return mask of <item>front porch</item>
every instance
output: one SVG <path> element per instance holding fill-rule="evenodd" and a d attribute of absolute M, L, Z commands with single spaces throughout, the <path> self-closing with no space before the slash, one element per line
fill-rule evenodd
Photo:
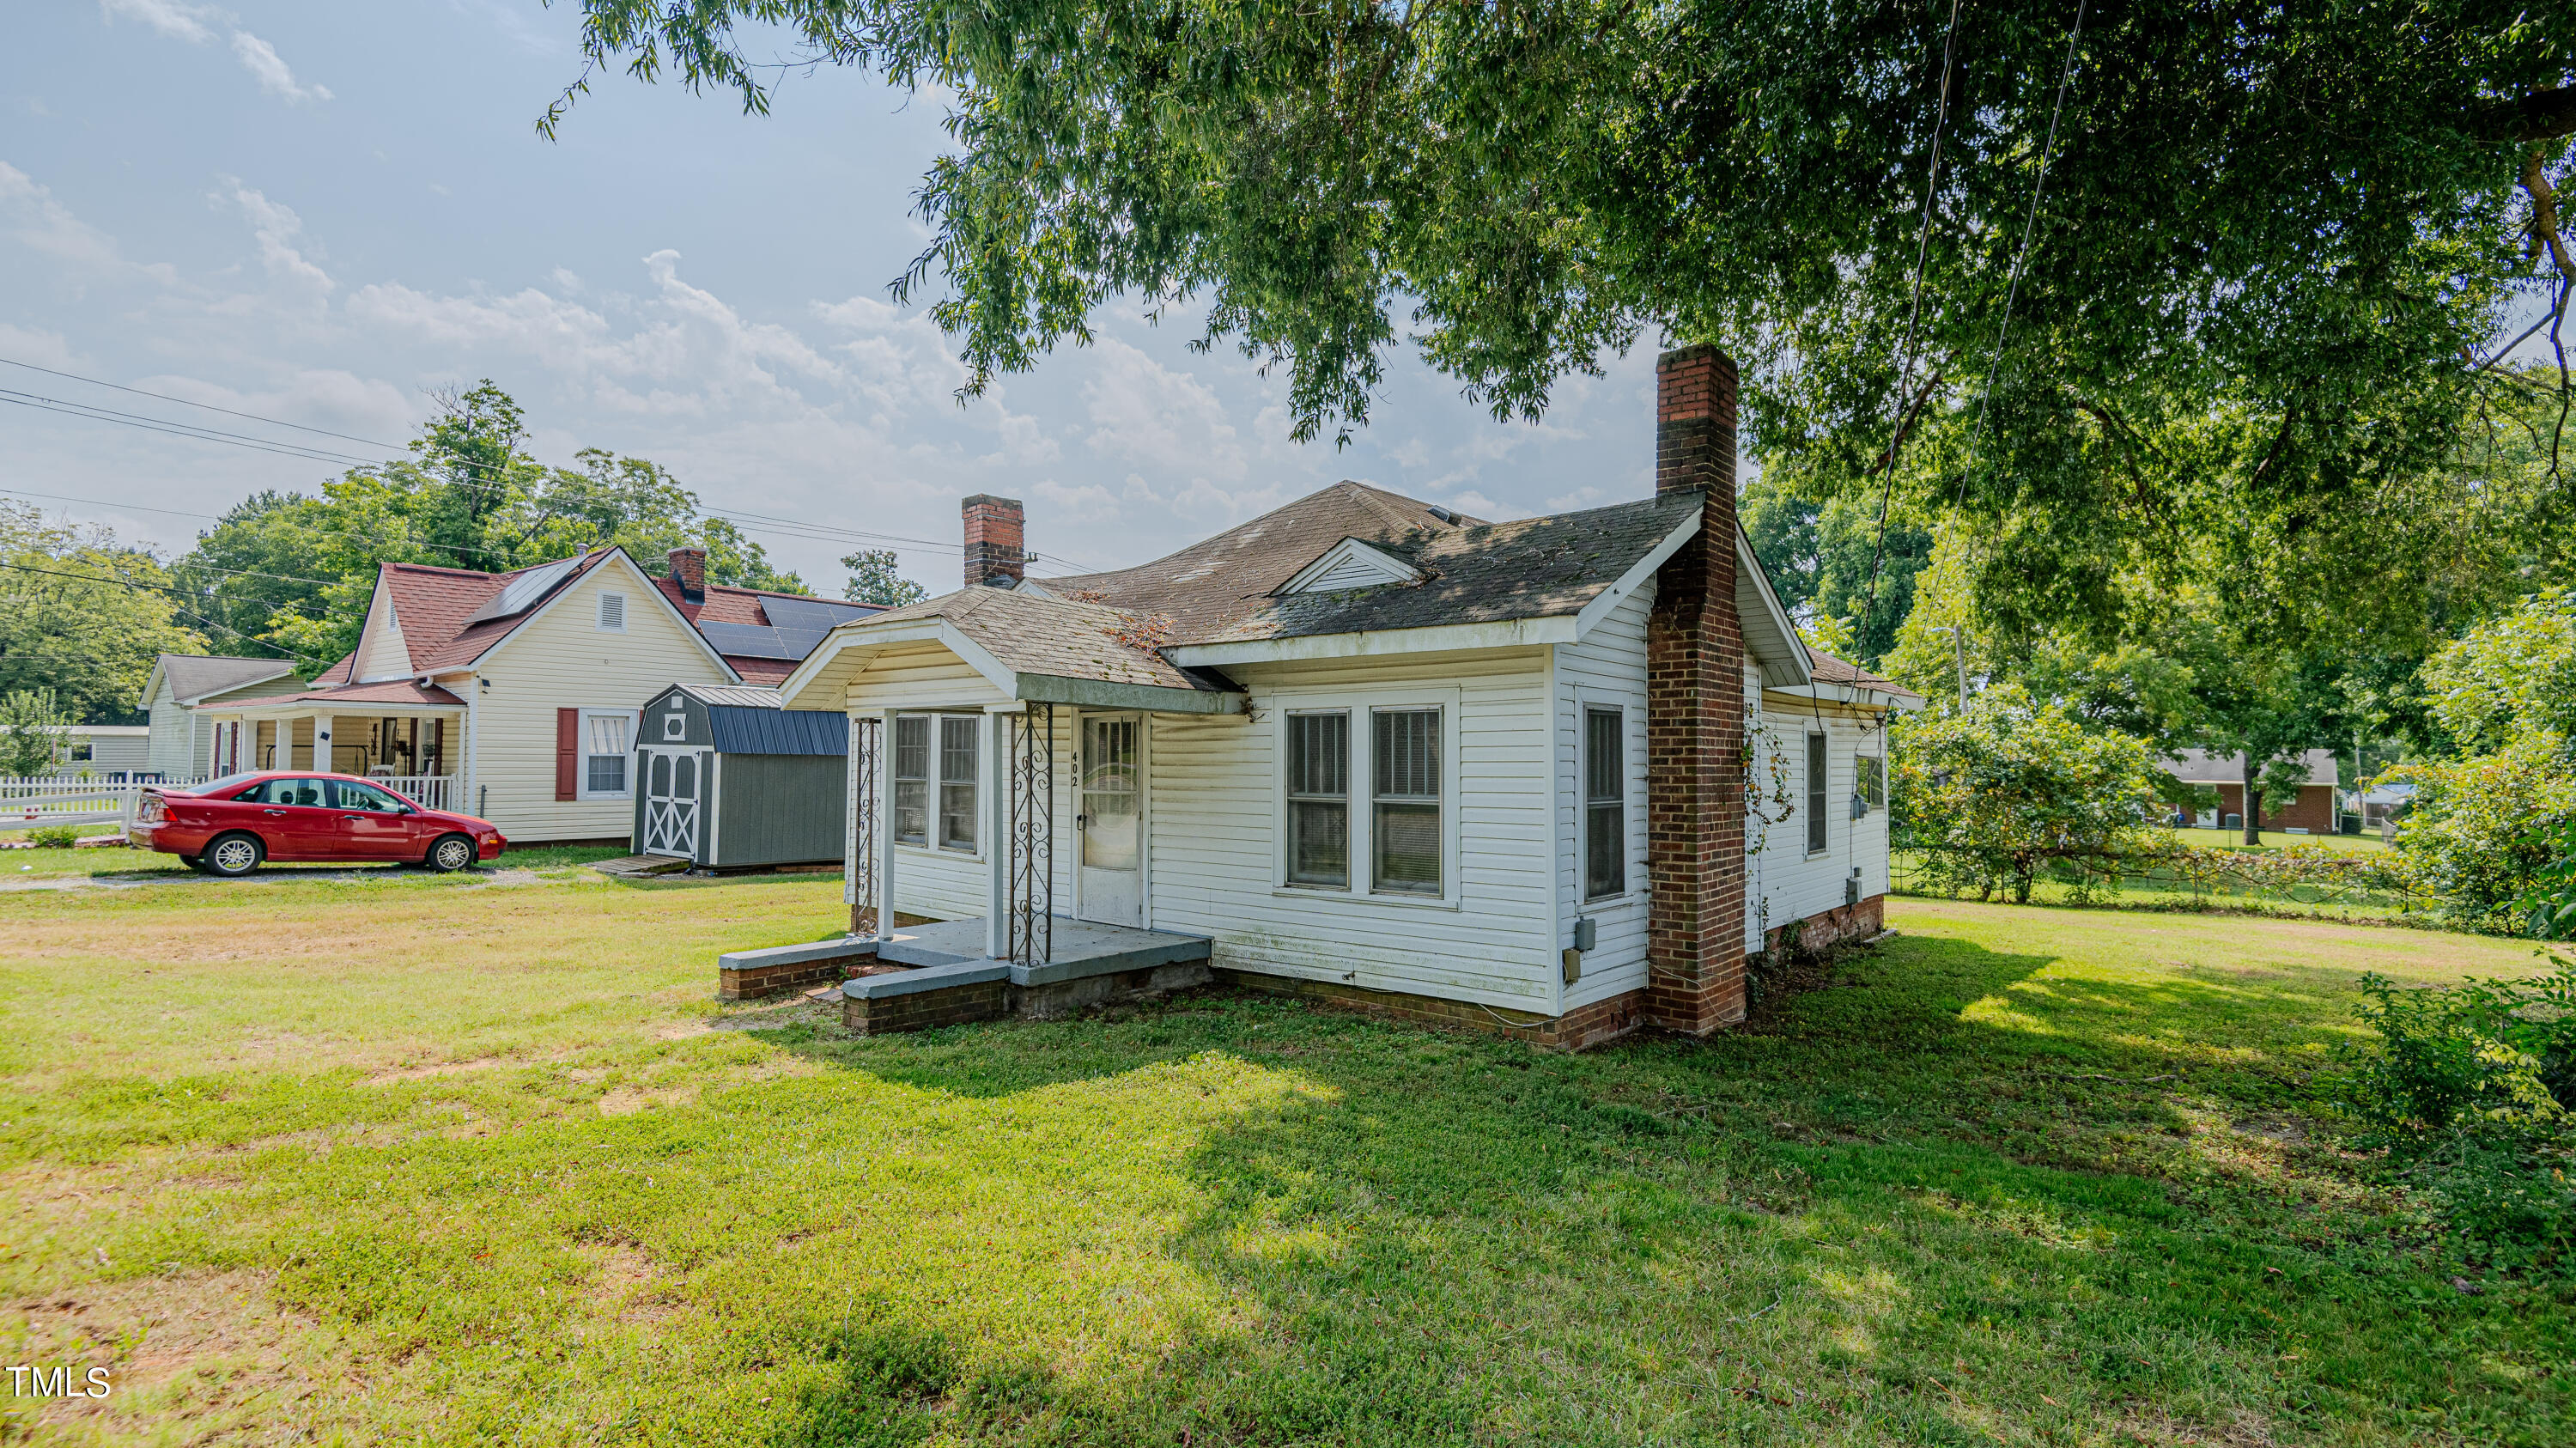
<path fill-rule="evenodd" d="M 200 708 L 215 726 L 210 773 L 216 776 L 246 771 L 303 769 L 364 777 L 432 809 L 466 808 L 458 767 L 464 755 L 467 712 L 462 701 L 445 690 L 404 681 L 268 698 L 242 704 Z"/>
<path fill-rule="evenodd" d="M 1208 937 L 1055 918 L 1051 958 L 1028 963 L 985 953 L 991 926 L 981 917 L 899 926 L 882 939 L 856 937 L 727 954 L 719 960 L 719 999 L 749 1000 L 838 981 L 845 1025 L 860 1034 L 876 1034 L 1006 1016 L 1047 1019 L 1098 1005 L 1153 996 L 1208 983 L 1212 945 Z"/>

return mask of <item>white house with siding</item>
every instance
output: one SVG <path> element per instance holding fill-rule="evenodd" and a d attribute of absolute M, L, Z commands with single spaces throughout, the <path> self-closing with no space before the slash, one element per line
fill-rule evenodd
<path fill-rule="evenodd" d="M 138 705 L 148 716 L 145 757 L 140 766 L 169 780 L 198 780 L 222 772 L 215 767 L 213 720 L 203 707 L 236 704 L 302 691 L 307 685 L 295 675 L 293 661 L 271 658 L 180 655 L 161 653 L 146 679 Z"/>
<path fill-rule="evenodd" d="M 1668 354 L 1660 368 L 1657 491 L 1630 504 L 1493 524 L 1345 481 L 1151 564 L 1087 577 L 1028 580 L 1020 504 L 980 495 L 965 502 L 968 587 L 838 628 L 780 686 L 788 709 L 843 709 L 852 721 L 850 899 L 933 920 L 978 921 L 989 957 L 1044 976 L 1042 916 L 1205 938 L 1209 965 L 1236 978 L 1581 1046 L 1651 1024 L 1698 1034 L 1743 1017 L 1746 956 L 1768 945 L 1876 933 L 1887 879 L 1884 720 L 1915 695 L 1803 646 L 1734 519 L 1734 367 L 1709 348 Z"/>
<path fill-rule="evenodd" d="M 382 564 L 356 647 L 306 687 L 264 698 L 202 705 L 216 771 L 309 768 L 376 777 L 431 806 L 458 809 L 492 820 L 513 843 L 627 840 L 634 806 L 634 757 L 641 704 L 668 685 L 774 684 L 835 624 L 881 611 L 877 606 L 707 584 L 703 549 L 673 550 L 667 572 L 649 572 L 618 546 L 521 570 L 495 573 L 407 564 Z"/>

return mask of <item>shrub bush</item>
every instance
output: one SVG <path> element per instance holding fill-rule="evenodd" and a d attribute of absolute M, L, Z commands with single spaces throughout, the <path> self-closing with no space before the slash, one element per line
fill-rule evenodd
<path fill-rule="evenodd" d="M 2418 783 L 2419 793 L 2397 839 L 2416 890 L 2442 899 L 2445 914 L 2463 927 L 2495 933 L 2522 933 L 2529 923 L 2530 899 L 2559 855 L 2556 839 L 2565 826 L 2576 819 L 2576 780 L 2571 780 L 2560 739 L 2533 734 L 2496 753 L 2456 760 L 2408 765 L 2391 773 Z"/>
<path fill-rule="evenodd" d="M 2102 870 L 2117 875 L 2130 861 L 2156 855 L 2159 837 L 2146 823 L 2146 806 L 2156 791 L 2146 742 L 2114 730 L 2088 730 L 2057 704 L 2035 704 L 2017 687 L 2006 685 L 1978 697 L 1964 715 L 1948 714 L 1902 723 L 1890 742 L 1897 761 L 1891 794 L 1891 816 L 1899 847 L 1919 852 L 1918 882 L 1949 893 L 1972 888 L 1984 899 L 2001 890 L 2026 903 L 2035 880 L 2054 867 L 2074 867 L 2080 880 Z"/>
<path fill-rule="evenodd" d="M 40 827 L 27 831 L 27 838 L 39 848 L 56 849 L 73 848 L 81 834 L 77 827 L 66 825 Z"/>
<path fill-rule="evenodd" d="M 2447 989 L 2407 989 L 2375 973 L 2363 976 L 2360 1018 L 2379 1033 L 2375 1043 L 2346 1050 L 2338 1104 L 2361 1128 L 2364 1143 L 2391 1148 L 2400 1175 L 2433 1201 L 2442 1225 L 2509 1265 L 2576 1267 L 2576 1184 L 2569 1180 L 2576 1101 L 2576 962 L 2560 960 L 2551 973 L 2524 981 L 2475 980 Z"/>

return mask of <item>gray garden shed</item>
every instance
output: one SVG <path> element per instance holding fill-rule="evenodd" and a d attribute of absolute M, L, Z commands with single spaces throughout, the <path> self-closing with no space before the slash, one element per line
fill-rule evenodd
<path fill-rule="evenodd" d="M 848 720 L 838 712 L 784 710 L 776 689 L 676 684 L 658 692 L 644 708 L 639 733 L 633 843 L 637 853 L 684 859 L 712 869 L 840 861 L 843 854 Z"/>

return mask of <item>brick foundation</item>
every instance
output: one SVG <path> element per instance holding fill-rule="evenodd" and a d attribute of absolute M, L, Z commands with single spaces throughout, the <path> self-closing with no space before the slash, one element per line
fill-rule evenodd
<path fill-rule="evenodd" d="M 1746 897 L 1742 775 L 1745 744 L 1744 649 L 1736 604 L 1736 368 L 1714 347 L 1698 346 L 1667 353 L 1658 359 L 1657 492 L 1698 490 L 1704 498 L 1701 531 L 1661 567 L 1648 630 L 1649 878 L 1652 889 L 1645 1010 L 1655 1025 L 1701 1036 L 1745 1016 L 1744 940 Z"/>
<path fill-rule="evenodd" d="M 876 999 L 846 998 L 843 1003 L 843 1025 L 858 1035 L 876 1035 L 917 1031 L 996 1018 L 1008 1013 L 1008 981 L 994 980 Z"/>
<path fill-rule="evenodd" d="M 1408 993 L 1375 991 L 1345 984 L 1218 968 L 1211 973 L 1217 983 L 1267 993 L 1292 996 L 1377 1017 L 1425 1025 L 1468 1028 L 1548 1048 L 1578 1050 L 1624 1036 L 1650 1023 L 1646 1007 L 1648 991 L 1634 991 L 1583 1006 L 1558 1017 Z"/>
<path fill-rule="evenodd" d="M 1874 895 L 1848 906 L 1837 907 L 1770 930 L 1766 936 L 1766 947 L 1772 950 L 1789 949 L 1808 954 L 1819 953 L 1838 945 L 1869 940 L 1884 931 L 1884 895 Z"/>
<path fill-rule="evenodd" d="M 821 985 L 837 984 L 847 976 L 874 964 L 873 945 L 844 955 L 817 960 L 762 965 L 745 968 L 719 967 L 718 1000 L 728 1002 L 755 1000 Z"/>

